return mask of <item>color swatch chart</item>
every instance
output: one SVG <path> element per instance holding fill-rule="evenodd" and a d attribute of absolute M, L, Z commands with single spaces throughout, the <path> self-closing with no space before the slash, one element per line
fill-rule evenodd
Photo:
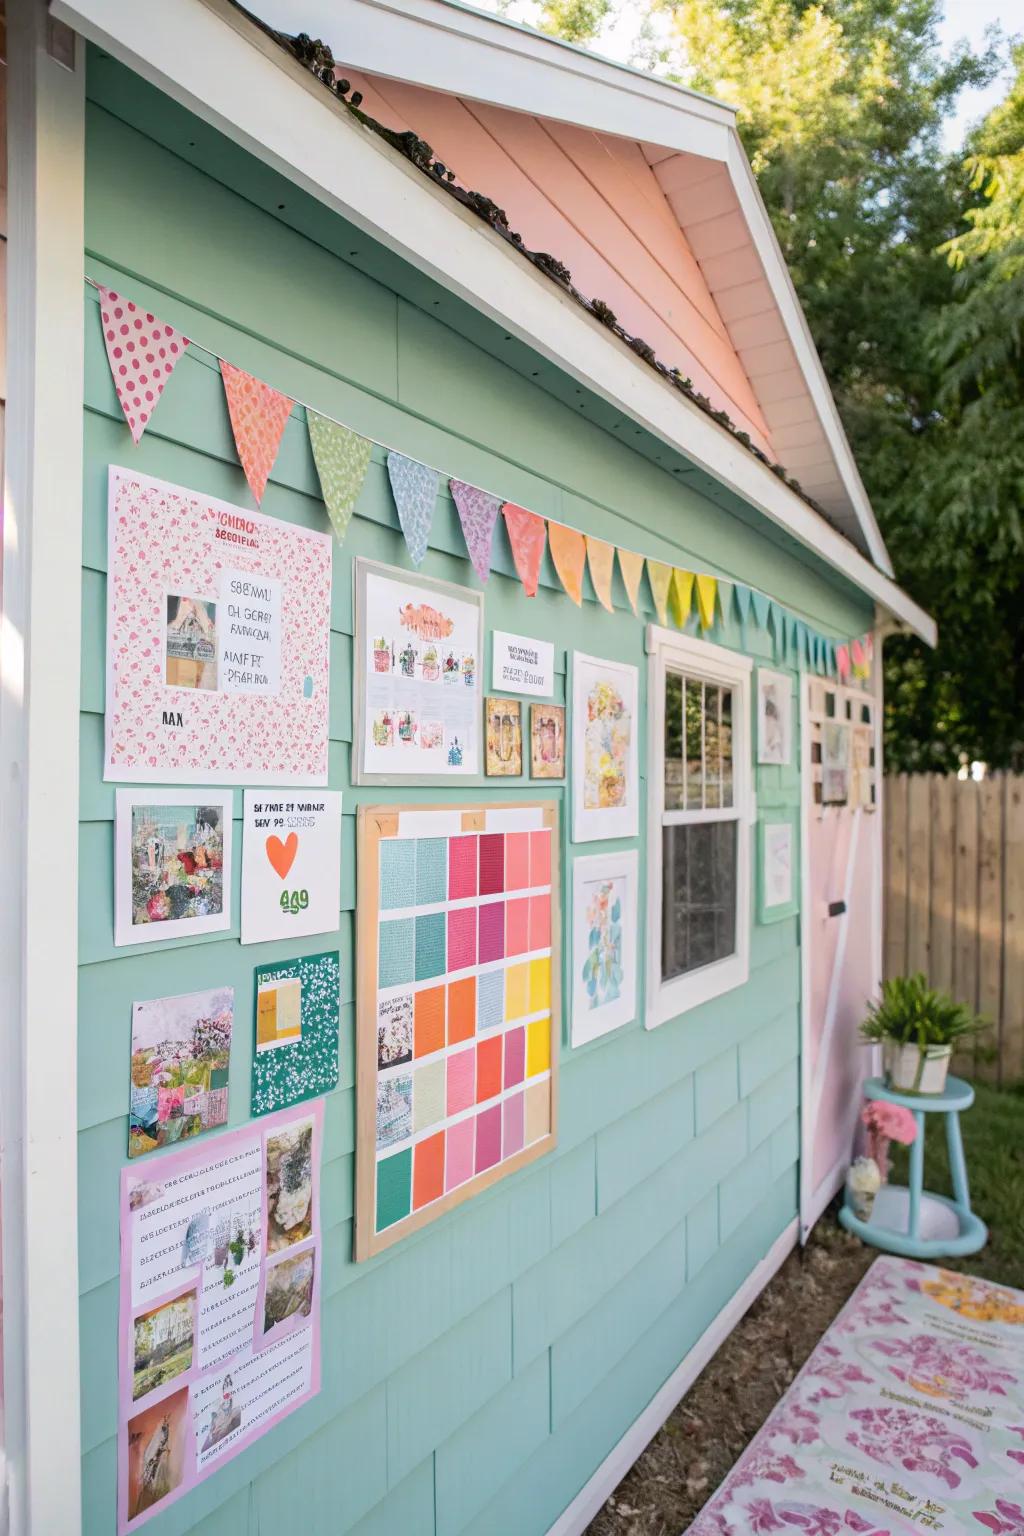
<path fill-rule="evenodd" d="M 376 933 L 373 1233 L 381 1234 L 445 1201 L 436 1213 L 499 1175 L 496 1170 L 552 1137 L 553 804 L 514 807 L 410 810 L 391 815 L 388 834 L 376 840 Z"/>

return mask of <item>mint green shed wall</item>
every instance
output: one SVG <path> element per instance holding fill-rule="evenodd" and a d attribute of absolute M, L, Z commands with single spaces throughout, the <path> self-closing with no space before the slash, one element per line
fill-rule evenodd
<path fill-rule="evenodd" d="M 321 1395 L 151 1523 L 152 1535 L 263 1536 L 300 1527 L 311 1536 L 542 1536 L 797 1211 L 800 939 L 796 920 L 753 929 L 749 984 L 648 1034 L 637 1022 L 580 1051 L 562 1050 L 559 1149 L 370 1263 L 352 1264 L 355 809 L 360 800 L 416 797 L 416 792 L 350 789 L 353 555 L 408 564 L 377 449 L 355 519 L 334 564 L 330 784 L 346 794 L 338 942 L 342 962 L 341 1083 L 327 1101 L 321 1207 L 325 1232 Z M 678 477 L 651 461 L 658 445 L 625 446 L 624 431 L 590 422 L 603 409 L 518 347 L 513 367 L 499 360 L 503 336 L 137 80 L 93 54 L 88 125 L 86 270 L 284 390 L 411 454 L 603 537 L 761 585 L 821 627 L 842 636 L 868 627 L 870 609 L 810 557 L 788 553 L 748 509 L 713 504 L 685 465 Z M 237 990 L 229 1123 L 248 1118 L 253 963 L 326 948 L 329 938 L 243 950 L 234 934 L 116 951 L 112 944 L 113 787 L 102 782 L 107 465 L 116 462 L 250 507 L 214 363 L 193 349 L 181 363 L 138 450 L 133 447 L 110 384 L 94 291 L 87 289 L 81 760 L 79 1106 L 83 1481 L 84 1531 L 99 1536 L 115 1530 L 119 1169 L 125 1164 L 131 1002 L 224 983 Z M 589 595 L 580 613 L 558 589 L 549 565 L 536 600 L 524 598 L 501 537 L 486 594 L 486 625 L 554 640 L 562 699 L 568 647 L 644 665 L 644 629 L 619 590 L 610 616 Z M 262 510 L 303 525 L 327 528 L 300 408 L 294 410 Z M 448 491 L 439 496 L 427 572 L 473 585 Z M 797 803 L 796 769 L 757 772 L 759 803 Z M 463 794 L 537 794 L 527 778 Z M 738 648 L 742 636 L 729 624 L 712 638 Z"/>

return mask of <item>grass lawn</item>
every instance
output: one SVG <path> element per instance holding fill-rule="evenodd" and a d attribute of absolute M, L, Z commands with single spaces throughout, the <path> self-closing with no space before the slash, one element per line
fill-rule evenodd
<path fill-rule="evenodd" d="M 981 1252 L 962 1259 L 942 1259 L 942 1266 L 1024 1289 L 1024 1087 L 1000 1090 L 978 1084 L 973 1108 L 961 1115 L 961 1127 L 973 1209 L 989 1228 L 989 1242 Z M 926 1118 L 925 1188 L 952 1196 L 943 1122 L 940 1116 Z M 894 1145 L 890 1180 L 898 1185 L 907 1183 L 907 1149 Z"/>

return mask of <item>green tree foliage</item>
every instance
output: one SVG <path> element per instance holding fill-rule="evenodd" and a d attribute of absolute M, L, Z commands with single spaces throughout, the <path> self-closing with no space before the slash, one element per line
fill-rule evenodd
<path fill-rule="evenodd" d="M 999 59 L 996 41 L 981 58 L 963 48 L 943 59 L 936 35 L 942 0 L 652 0 L 661 36 L 643 61 L 689 86 L 738 105 L 738 124 L 901 582 L 938 620 L 941 640 L 935 652 L 904 636 L 886 641 L 887 727 L 890 767 L 943 770 L 975 757 L 998 767 L 1022 761 L 1024 734 L 1020 719 L 1024 660 L 1024 539 L 1024 393 L 1021 350 L 1024 315 L 1024 51 L 1016 56 L 1017 78 L 1006 100 L 979 129 L 963 155 L 943 155 L 940 130 L 962 88 L 990 79 Z M 548 0 L 544 24 L 559 32 L 561 8 L 574 19 L 573 41 L 591 39 L 605 20 L 604 0 Z"/>

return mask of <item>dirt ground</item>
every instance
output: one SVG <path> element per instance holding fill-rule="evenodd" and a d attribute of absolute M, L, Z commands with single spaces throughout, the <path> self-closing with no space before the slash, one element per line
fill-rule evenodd
<path fill-rule="evenodd" d="M 721 1348 L 588 1528 L 587 1536 L 681 1536 L 753 1437 L 878 1253 L 842 1231 L 828 1214 L 818 1224 L 806 1249 L 792 1254 Z"/>

